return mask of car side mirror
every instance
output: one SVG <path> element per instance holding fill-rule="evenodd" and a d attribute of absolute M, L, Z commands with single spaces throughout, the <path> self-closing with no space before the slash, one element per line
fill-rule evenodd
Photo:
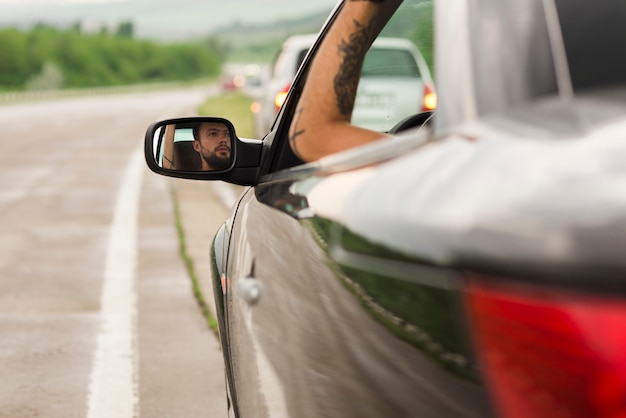
<path fill-rule="evenodd" d="M 233 125 L 226 119 L 214 117 L 196 117 L 160 121 L 150 126 L 146 135 L 146 158 L 149 166 L 154 166 L 162 170 L 192 172 L 216 172 L 226 170 L 232 167 L 234 160 L 234 153 L 235 133 Z"/>
<path fill-rule="evenodd" d="M 263 142 L 259 140 L 238 138 L 233 125 L 229 120 L 218 117 L 185 117 L 187 118 L 169 119 L 155 122 L 150 125 L 145 133 L 144 152 L 147 165 L 153 172 L 170 177 L 204 180 L 219 180 L 240 185 L 254 185 L 258 181 Z"/>

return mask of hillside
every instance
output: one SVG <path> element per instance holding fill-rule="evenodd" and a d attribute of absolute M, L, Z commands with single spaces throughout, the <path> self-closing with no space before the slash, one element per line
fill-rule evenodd
<path fill-rule="evenodd" d="M 295 34 L 318 33 L 328 16 L 328 12 L 310 14 L 302 18 L 286 19 L 280 20 L 270 24 L 243 24 L 237 23 L 223 28 L 214 34 L 222 44 L 227 46 L 228 56 L 229 61 L 269 63 L 277 52 L 285 38 Z"/>

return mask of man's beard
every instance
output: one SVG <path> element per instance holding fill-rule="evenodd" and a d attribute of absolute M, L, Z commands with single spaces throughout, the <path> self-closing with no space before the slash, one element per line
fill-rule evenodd
<path fill-rule="evenodd" d="M 216 170 L 221 170 L 227 168 L 230 163 L 230 157 L 221 157 L 215 154 L 211 154 L 209 157 L 203 155 L 203 158 L 208 165 Z"/>

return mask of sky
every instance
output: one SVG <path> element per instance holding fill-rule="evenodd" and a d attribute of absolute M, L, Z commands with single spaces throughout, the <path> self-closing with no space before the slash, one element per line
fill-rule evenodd
<path fill-rule="evenodd" d="M 27 4 L 69 4 L 73 3 L 76 4 L 83 3 L 81 4 L 108 3 L 117 3 L 126 1 L 128 0 L 0 0 L 0 4 L 16 3 Z"/>
<path fill-rule="evenodd" d="M 0 0 L 0 26 L 11 26 L 28 27 L 39 23 L 54 24 L 58 26 L 69 26 L 79 21 L 86 27 L 114 27 L 121 22 L 130 21 L 134 23 L 136 36 L 166 39 L 181 39 L 209 34 L 233 23 L 254 24 L 258 23 L 265 24 L 309 15 L 321 12 L 330 12 L 338 0 Z"/>

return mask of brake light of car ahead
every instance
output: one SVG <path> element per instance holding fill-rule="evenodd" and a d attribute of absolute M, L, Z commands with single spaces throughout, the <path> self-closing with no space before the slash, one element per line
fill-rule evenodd
<path fill-rule="evenodd" d="M 465 296 L 472 333 L 487 384 L 499 415 L 508 418 L 536 418 L 581 417 L 626 418 L 626 301 L 552 290 L 547 291 L 512 285 L 495 285 L 479 278 L 470 278 Z"/>
<path fill-rule="evenodd" d="M 437 105 L 437 96 L 432 86 L 428 84 L 424 84 L 424 98 L 422 107 L 421 111 L 431 111 L 436 109 Z"/>
<path fill-rule="evenodd" d="M 277 93 L 276 94 L 274 99 L 275 111 L 278 112 L 284 103 L 286 99 L 289 90 L 291 86 L 291 83 L 288 83 L 282 90 Z"/>

